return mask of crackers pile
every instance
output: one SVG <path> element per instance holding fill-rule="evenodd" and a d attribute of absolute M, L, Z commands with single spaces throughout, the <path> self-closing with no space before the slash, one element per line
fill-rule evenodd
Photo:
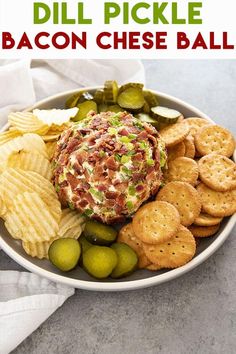
<path fill-rule="evenodd" d="M 235 144 L 233 135 L 225 128 L 215 125 L 204 119 L 196 117 L 191 117 L 165 127 L 161 130 L 160 134 L 166 145 L 168 156 L 167 168 L 164 172 L 164 185 L 156 196 L 156 200 L 141 207 L 133 217 L 133 221 L 121 230 L 117 242 L 125 242 L 134 248 L 139 257 L 139 267 L 152 270 L 157 270 L 163 268 L 174 268 L 184 265 L 192 259 L 196 251 L 196 243 L 200 238 L 212 236 L 218 231 L 223 218 L 236 213 L 236 164 L 229 158 L 234 154 Z"/>

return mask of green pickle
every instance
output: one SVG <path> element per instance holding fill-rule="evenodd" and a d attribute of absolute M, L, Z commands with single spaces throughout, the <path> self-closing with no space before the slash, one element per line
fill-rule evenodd
<path fill-rule="evenodd" d="M 88 220 L 85 225 L 84 231 L 84 235 L 88 242 L 89 242 L 96 245 L 109 245 L 115 241 L 117 236 L 117 231 L 110 226 L 106 225 L 103 224 L 96 221 L 90 220 Z"/>
<path fill-rule="evenodd" d="M 48 253 L 49 259 L 54 266 L 63 271 L 69 271 L 73 269 L 77 264 L 79 260 L 81 253 L 81 247 L 78 241 L 74 239 L 66 238 L 62 239 L 58 239 L 53 242 L 50 247 Z"/>
<path fill-rule="evenodd" d="M 112 278 L 119 278 L 124 277 L 130 274 L 137 268 L 138 262 L 138 257 L 134 250 L 131 247 L 124 243 L 116 243 L 111 246 L 111 248 L 116 252 L 118 257 L 118 261 L 116 266 L 112 272 L 111 275 Z"/>
<path fill-rule="evenodd" d="M 65 106 L 67 109 L 76 107 L 77 104 L 82 94 L 82 92 L 77 92 L 79 93 L 76 93 L 71 96 L 69 96 L 69 97 L 66 101 Z"/>
<path fill-rule="evenodd" d="M 79 110 L 77 114 L 73 119 L 73 121 L 79 121 L 85 119 L 87 115 L 90 111 L 95 111 L 97 114 L 97 105 L 95 101 L 89 100 L 90 101 L 85 101 L 82 103 L 77 104 L 77 106 L 79 109 Z"/>
<path fill-rule="evenodd" d="M 135 88 L 131 87 L 129 88 L 128 88 L 119 94 L 117 100 L 118 105 L 125 109 L 131 110 L 132 111 L 136 111 L 140 109 L 144 106 L 145 102 L 142 90 L 139 88 Z"/>
<path fill-rule="evenodd" d="M 79 242 L 81 246 L 82 251 L 82 255 L 91 247 L 94 245 L 87 241 L 87 240 L 84 235 L 85 234 L 82 234 L 79 239 Z"/>
<path fill-rule="evenodd" d="M 135 116 L 142 122 L 148 123 L 151 124 L 158 129 L 159 129 L 159 125 L 160 125 L 158 121 L 155 119 L 151 117 L 147 114 L 143 113 L 139 113 L 139 114 Z"/>
<path fill-rule="evenodd" d="M 92 246 L 87 250 L 83 256 L 83 265 L 85 270 L 92 276 L 99 279 L 107 278 L 112 272 L 115 267 L 116 267 L 118 259 L 116 252 L 112 249 L 108 247 L 102 246 Z"/>
<path fill-rule="evenodd" d="M 104 103 L 104 90 L 100 89 L 96 90 L 96 91 L 94 95 L 94 100 L 97 104 L 101 104 Z"/>
<path fill-rule="evenodd" d="M 140 83 L 129 83 L 122 85 L 119 90 L 119 94 L 126 90 L 126 89 L 131 88 L 137 88 L 141 90 L 143 89 L 144 85 Z"/>
<path fill-rule="evenodd" d="M 117 82 L 114 80 L 109 80 L 105 82 L 104 87 L 104 98 L 106 103 L 115 104 L 117 100 L 118 92 L 119 90 Z"/>
<path fill-rule="evenodd" d="M 112 106 L 108 106 L 106 110 L 107 111 L 113 112 L 116 113 L 122 112 L 125 110 L 118 105 L 110 105 Z"/>
<path fill-rule="evenodd" d="M 143 92 L 144 96 L 144 97 L 146 101 L 150 107 L 158 106 L 159 103 L 157 97 L 150 91 L 145 91 Z"/>
<path fill-rule="evenodd" d="M 173 109 L 170 109 L 166 107 L 161 106 L 151 107 L 151 113 L 152 117 L 156 119 L 159 123 L 170 124 L 176 123 L 181 114 L 181 113 Z"/>

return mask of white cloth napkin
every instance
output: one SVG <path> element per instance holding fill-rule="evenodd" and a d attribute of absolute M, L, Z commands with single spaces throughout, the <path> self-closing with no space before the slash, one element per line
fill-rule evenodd
<path fill-rule="evenodd" d="M 0 126 L 6 123 L 8 113 L 13 110 L 20 110 L 32 105 L 35 101 L 59 92 L 84 86 L 102 85 L 105 80 L 110 79 L 115 79 L 121 84 L 125 82 L 132 81 L 144 82 L 144 70 L 142 64 L 136 60 L 62 60 L 32 61 L 28 60 L 18 61 L 2 61 L 0 63 Z M 74 293 L 74 289 L 50 282 L 31 273 L 11 271 L 0 271 L 0 354 L 5 354 L 10 352 L 28 336 L 58 308 L 63 304 L 66 299 Z"/>

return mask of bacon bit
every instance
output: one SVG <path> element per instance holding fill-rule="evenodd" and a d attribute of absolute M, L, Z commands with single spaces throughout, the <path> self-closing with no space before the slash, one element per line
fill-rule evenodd
<path fill-rule="evenodd" d="M 77 204 L 82 208 L 84 208 L 88 205 L 88 201 L 84 199 L 82 200 Z"/>
<path fill-rule="evenodd" d="M 87 160 L 88 156 L 88 153 L 84 150 L 79 150 L 78 152 L 77 150 L 76 157 L 76 158 L 80 164 L 81 166 L 83 162 Z"/>
<path fill-rule="evenodd" d="M 109 171 L 108 169 L 108 176 L 111 181 L 115 176 L 115 171 L 114 171 L 110 169 Z"/>
<path fill-rule="evenodd" d="M 139 133 L 137 138 L 139 139 L 137 140 L 143 140 L 148 138 L 148 135 L 146 131 L 143 131 Z"/>
<path fill-rule="evenodd" d="M 74 189 L 78 186 L 78 180 L 75 176 L 70 173 L 67 173 L 66 176 L 67 180 L 73 190 Z"/>
<path fill-rule="evenodd" d="M 153 170 L 153 171 L 148 174 L 147 173 L 146 180 L 147 182 L 152 181 L 154 181 L 156 176 L 155 170 Z"/>
<path fill-rule="evenodd" d="M 108 169 L 110 169 L 116 171 L 118 169 L 119 165 L 115 160 L 114 156 L 110 156 L 106 161 L 105 163 Z"/>
<path fill-rule="evenodd" d="M 144 187 L 143 185 L 139 185 L 137 186 L 136 187 L 136 191 L 139 192 L 143 191 Z"/>
<path fill-rule="evenodd" d="M 114 199 L 118 197 L 118 192 L 112 191 L 106 191 L 105 193 L 105 197 L 108 199 Z"/>
<path fill-rule="evenodd" d="M 58 191 L 58 196 L 62 205 L 63 206 L 67 206 L 67 196 L 66 189 L 60 188 L 59 193 Z"/>
<path fill-rule="evenodd" d="M 78 162 L 77 160 L 73 165 L 73 168 L 78 175 L 81 175 L 83 171 L 83 168 Z"/>
<path fill-rule="evenodd" d="M 66 152 L 70 154 L 71 153 L 76 150 L 76 149 L 79 145 L 79 143 L 78 139 L 74 138 L 73 139 L 72 138 L 67 146 L 66 151 Z"/>
<path fill-rule="evenodd" d="M 101 184 L 97 186 L 97 189 L 102 192 L 106 191 L 107 190 L 107 186 L 102 184 Z"/>
<path fill-rule="evenodd" d="M 142 161 L 143 159 L 143 154 L 140 152 L 138 153 L 134 155 L 133 154 L 132 160 L 135 161 Z"/>
<path fill-rule="evenodd" d="M 116 202 L 116 201 L 112 199 L 108 199 L 106 202 L 107 207 L 112 208 L 115 206 Z"/>
<path fill-rule="evenodd" d="M 130 134 L 127 129 L 123 128 L 120 130 L 119 129 L 119 134 L 123 136 L 128 136 Z"/>
<path fill-rule="evenodd" d="M 143 173 L 134 173 L 132 177 L 133 182 L 135 183 L 141 180 L 145 177 Z"/>
<path fill-rule="evenodd" d="M 83 192 L 83 198 L 86 199 L 91 206 L 95 206 L 96 205 L 94 201 L 94 200 L 89 192 L 85 192 L 84 194 Z"/>
<path fill-rule="evenodd" d="M 87 169 L 84 169 L 84 173 L 83 171 L 86 181 L 89 181 L 90 177 L 90 175 Z"/>
<path fill-rule="evenodd" d="M 150 140 L 155 148 L 157 145 L 157 138 L 152 135 L 148 135 L 149 142 Z"/>
<path fill-rule="evenodd" d="M 65 179 L 63 182 L 59 184 L 60 188 L 62 188 L 68 186 L 68 183 Z"/>
<path fill-rule="evenodd" d="M 81 184 L 81 188 L 85 190 L 89 190 L 90 188 L 90 184 L 86 182 L 85 182 Z"/>
<path fill-rule="evenodd" d="M 118 184 L 117 183 L 116 188 L 120 193 L 125 192 L 126 192 L 126 191 L 128 187 L 128 182 L 123 182 Z"/>

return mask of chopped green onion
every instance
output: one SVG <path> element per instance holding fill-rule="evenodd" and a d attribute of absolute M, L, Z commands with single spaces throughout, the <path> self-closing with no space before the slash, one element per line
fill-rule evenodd
<path fill-rule="evenodd" d="M 73 203 L 69 202 L 68 203 L 68 207 L 72 210 L 74 210 L 75 209 Z"/>
<path fill-rule="evenodd" d="M 155 162 L 153 159 L 147 159 L 147 165 L 152 166 L 154 166 Z"/>
<path fill-rule="evenodd" d="M 130 160 L 130 156 L 124 155 L 121 157 L 121 163 L 124 164 L 129 162 Z"/>
<path fill-rule="evenodd" d="M 85 215 L 89 217 L 90 216 L 93 214 L 93 210 L 90 209 L 86 209 L 84 212 Z"/>
<path fill-rule="evenodd" d="M 130 186 L 128 190 L 130 195 L 133 196 L 136 194 L 136 190 L 134 186 Z"/>
<path fill-rule="evenodd" d="M 120 139 L 121 142 L 125 143 L 129 143 L 130 141 L 129 137 L 126 136 L 122 136 Z"/>
<path fill-rule="evenodd" d="M 134 206 L 133 207 L 133 203 L 131 201 L 127 201 L 126 205 L 129 210 L 132 210 Z"/>
<path fill-rule="evenodd" d="M 132 140 L 136 139 L 137 135 L 135 134 L 129 134 L 128 138 L 131 140 Z"/>
<path fill-rule="evenodd" d="M 61 191 L 60 190 L 60 187 L 57 183 L 55 186 L 56 193 L 57 192 Z"/>
<path fill-rule="evenodd" d="M 108 133 L 112 135 L 116 135 L 117 134 L 117 130 L 114 128 L 110 127 L 109 129 L 108 127 Z"/>

